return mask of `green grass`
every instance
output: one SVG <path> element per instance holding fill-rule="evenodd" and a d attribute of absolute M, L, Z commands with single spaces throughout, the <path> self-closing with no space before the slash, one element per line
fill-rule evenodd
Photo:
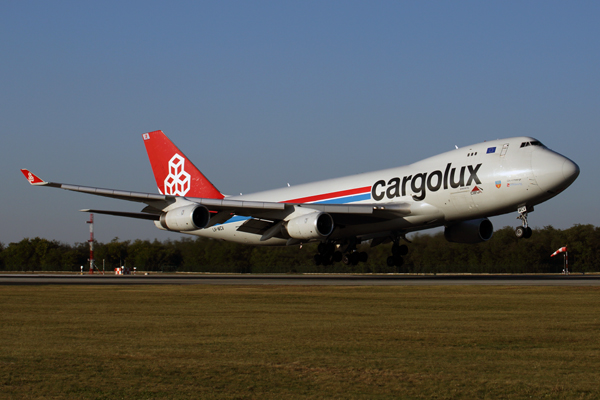
<path fill-rule="evenodd" d="M 0 286 L 0 398 L 145 398 L 266 399 L 296 398 L 429 399 L 499 399 L 503 398 L 600 399 L 600 288 L 464 286 L 460 287 L 259 287 L 186 285 L 182 286 Z"/>

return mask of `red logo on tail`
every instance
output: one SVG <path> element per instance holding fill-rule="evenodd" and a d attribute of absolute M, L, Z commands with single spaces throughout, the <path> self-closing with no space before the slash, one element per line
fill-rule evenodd
<path fill-rule="evenodd" d="M 185 159 L 177 153 L 170 160 L 168 165 L 169 173 L 164 182 L 164 194 L 167 194 L 180 196 L 184 196 L 190 191 L 190 174 L 187 173 L 184 168 L 185 164 Z"/>

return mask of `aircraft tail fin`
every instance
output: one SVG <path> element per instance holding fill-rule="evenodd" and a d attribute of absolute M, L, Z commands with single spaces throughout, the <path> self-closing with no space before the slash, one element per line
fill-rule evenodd
<path fill-rule="evenodd" d="M 161 194 L 202 198 L 221 199 L 225 197 L 198 169 L 166 136 L 161 130 L 142 134 L 143 139 L 157 184 L 158 189 Z"/>

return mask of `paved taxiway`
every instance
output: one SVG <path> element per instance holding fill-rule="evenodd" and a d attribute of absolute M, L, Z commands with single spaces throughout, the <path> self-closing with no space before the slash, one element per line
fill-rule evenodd
<path fill-rule="evenodd" d="M 320 274 L 302 275 L 283 275 L 255 274 L 249 275 L 225 274 L 165 274 L 120 276 L 110 275 L 26 274 L 0 274 L 0 285 L 161 285 L 165 284 L 188 285 L 301 285 L 346 286 L 388 286 L 449 285 L 497 285 L 520 286 L 600 286 L 600 275 L 491 275 L 324 275 Z"/>

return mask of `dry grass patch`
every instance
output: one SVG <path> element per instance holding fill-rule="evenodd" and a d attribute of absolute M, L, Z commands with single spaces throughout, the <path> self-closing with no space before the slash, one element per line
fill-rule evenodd
<path fill-rule="evenodd" d="M 600 361 L 600 290 L 595 288 L 521 287 L 258 287 L 186 285 L 182 286 L 30 286 L 0 287 L 0 397 L 23 398 L 191 398 L 221 399 L 232 398 L 416 398 L 550 398 L 599 398 L 597 367 Z"/>

